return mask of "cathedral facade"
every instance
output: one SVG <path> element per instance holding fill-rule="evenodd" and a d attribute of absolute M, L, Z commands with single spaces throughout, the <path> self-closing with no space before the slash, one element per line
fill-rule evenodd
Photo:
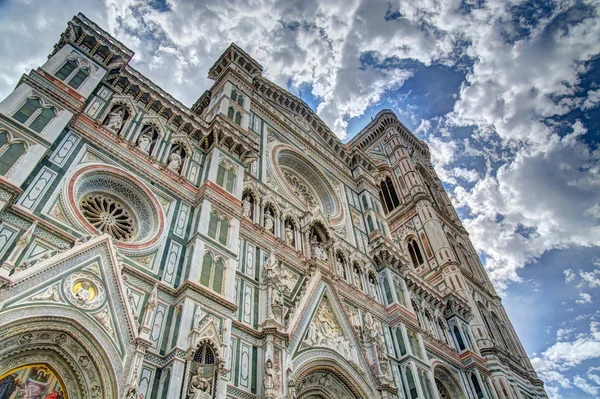
<path fill-rule="evenodd" d="M 133 52 L 80 13 L 70 21 L 45 64 L 25 75 L 0 106 L 0 398 L 181 399 L 233 398 L 298 399 L 533 399 L 547 396 L 431 163 L 429 147 L 410 132 L 389 109 L 382 111 L 353 139 L 344 145 L 304 102 L 262 76 L 263 67 L 233 43 L 207 72 L 214 85 L 189 109 L 129 65 Z"/>

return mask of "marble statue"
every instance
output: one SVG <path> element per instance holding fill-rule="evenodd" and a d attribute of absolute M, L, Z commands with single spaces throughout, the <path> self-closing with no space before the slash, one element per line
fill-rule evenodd
<path fill-rule="evenodd" d="M 119 132 L 122 126 L 123 122 L 123 111 L 124 110 L 120 109 L 118 111 L 114 111 L 109 114 L 108 121 L 106 125 L 107 128 L 112 130 L 116 132 Z"/>
<path fill-rule="evenodd" d="M 182 163 L 182 157 L 180 153 L 180 150 L 176 150 L 171 153 L 169 157 L 169 161 L 167 167 L 168 169 L 177 173 L 178 173 Z"/>
<path fill-rule="evenodd" d="M 198 368 L 196 372 L 192 377 L 190 381 L 189 394 L 189 399 L 202 399 L 209 398 L 211 393 L 212 383 L 211 379 L 203 377 L 203 368 Z"/>
<path fill-rule="evenodd" d="M 252 204 L 248 198 L 249 197 L 245 197 L 242 202 L 243 214 L 244 217 L 249 218 L 251 217 L 251 212 Z"/>
<path fill-rule="evenodd" d="M 269 213 L 267 211 L 264 216 L 264 226 L 265 230 L 273 232 L 274 222 L 273 216 Z"/>
<path fill-rule="evenodd" d="M 89 299 L 91 295 L 91 284 L 87 281 L 83 281 L 80 286 L 74 293 L 75 298 L 79 301 L 83 303 L 86 303 Z"/>
<path fill-rule="evenodd" d="M 286 244 L 294 246 L 294 232 L 290 226 L 288 224 L 285 229 L 285 236 Z"/>
<path fill-rule="evenodd" d="M 142 152 L 146 154 L 148 154 L 152 142 L 152 138 L 147 134 L 142 134 L 138 140 L 138 144 L 137 148 Z"/>
<path fill-rule="evenodd" d="M 266 365 L 264 372 L 263 380 L 263 384 L 265 391 L 265 395 L 272 395 L 273 393 L 275 379 L 277 375 L 274 369 L 273 370 L 273 365 L 270 359 L 268 359 Z"/>

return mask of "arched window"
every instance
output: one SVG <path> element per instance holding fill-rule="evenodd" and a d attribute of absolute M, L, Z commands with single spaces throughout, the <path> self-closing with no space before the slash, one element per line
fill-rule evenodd
<path fill-rule="evenodd" d="M 68 83 L 68 85 L 75 89 L 78 89 L 84 81 L 88 78 L 89 74 L 89 70 L 85 68 L 82 68 L 74 75 Z"/>
<path fill-rule="evenodd" d="M 234 118 L 235 111 L 233 107 L 229 107 L 228 110 L 228 116 L 232 121 Z"/>
<path fill-rule="evenodd" d="M 406 380 L 407 380 L 408 390 L 410 394 L 410 398 L 413 399 L 417 399 L 418 397 L 418 392 L 413 375 L 411 368 L 409 366 L 405 368 Z"/>
<path fill-rule="evenodd" d="M 237 92 L 234 88 L 231 93 L 231 98 L 233 101 L 234 103 L 237 99 Z"/>
<path fill-rule="evenodd" d="M 0 156 L 0 175 L 5 175 L 26 151 L 26 145 L 22 142 L 10 142 L 6 133 L 0 133 L 0 151 L 3 151 Z"/>
<path fill-rule="evenodd" d="M 222 187 L 227 191 L 231 193 L 233 192 L 236 173 L 234 168 L 232 164 L 228 161 L 221 161 L 219 165 L 217 173 L 217 184 Z"/>
<path fill-rule="evenodd" d="M 33 114 L 35 112 L 41 107 L 41 103 L 39 99 L 33 98 L 29 98 L 25 103 L 13 116 L 14 119 L 20 122 L 25 124 L 25 123 Z"/>
<path fill-rule="evenodd" d="M 212 238 L 219 241 L 222 245 L 227 245 L 228 239 L 229 227 L 229 223 L 228 219 L 224 217 L 221 219 L 216 211 L 212 211 L 210 215 L 208 230 L 208 235 Z"/>
<path fill-rule="evenodd" d="M 222 293 L 224 273 L 224 262 L 220 257 L 215 262 L 212 255 L 208 252 L 204 254 L 200 279 L 200 284 L 212 289 L 214 292 Z"/>
<path fill-rule="evenodd" d="M 241 114 L 238 110 L 238 112 L 236 112 L 235 117 L 235 123 L 239 125 L 241 124 Z"/>
<path fill-rule="evenodd" d="M 365 210 L 367 210 L 369 206 L 368 207 L 368 202 L 366 196 L 367 195 L 364 195 L 360 198 L 362 198 L 363 208 Z"/>
<path fill-rule="evenodd" d="M 162 393 L 161 397 L 165 398 L 167 397 L 170 381 L 171 374 L 169 369 L 168 371 L 167 369 L 167 376 L 164 378 L 163 383 Z"/>
<path fill-rule="evenodd" d="M 227 219 L 223 218 L 221 221 L 219 229 L 219 242 L 224 245 L 227 245 L 228 236 L 229 228 L 229 223 Z"/>
<path fill-rule="evenodd" d="M 69 59 L 55 74 L 55 76 L 61 80 L 65 80 L 78 66 L 77 62 L 74 60 Z"/>
<path fill-rule="evenodd" d="M 423 265 L 424 264 L 424 260 L 421 253 L 419 246 L 415 239 L 411 237 L 407 242 L 408 250 L 410 256 L 414 266 L 416 268 Z"/>
<path fill-rule="evenodd" d="M 210 365 L 215 363 L 215 358 L 214 353 L 212 349 L 208 343 L 203 343 L 197 350 L 194 355 L 193 360 L 195 363 L 203 365 Z"/>
<path fill-rule="evenodd" d="M 217 292 L 221 293 L 222 291 L 223 282 L 224 268 L 224 264 L 223 260 L 220 258 L 216 261 L 215 268 L 213 279 L 212 288 L 215 292 Z"/>
<path fill-rule="evenodd" d="M 381 181 L 379 189 L 379 194 L 382 205 L 383 204 L 385 212 L 388 213 L 394 209 L 399 206 L 400 202 L 397 193 L 390 177 L 386 176 L 384 180 Z"/>
<path fill-rule="evenodd" d="M 244 99 L 242 95 L 239 95 L 237 101 L 238 105 L 242 106 L 243 108 L 244 103 Z"/>
<path fill-rule="evenodd" d="M 54 109 L 50 107 L 43 109 L 34 120 L 30 125 L 31 129 L 39 133 L 45 128 L 52 118 L 56 116 Z"/>

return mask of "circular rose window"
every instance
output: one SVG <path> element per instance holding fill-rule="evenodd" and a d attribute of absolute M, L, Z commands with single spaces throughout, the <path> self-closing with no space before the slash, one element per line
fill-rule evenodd
<path fill-rule="evenodd" d="M 164 218 L 160 206 L 152 193 L 140 182 L 134 177 L 121 170 L 110 166 L 94 165 L 77 170 L 66 187 L 66 194 L 72 209 L 77 210 L 77 219 L 85 225 L 92 232 L 111 235 L 120 247 L 138 248 L 155 244 L 162 231 Z"/>

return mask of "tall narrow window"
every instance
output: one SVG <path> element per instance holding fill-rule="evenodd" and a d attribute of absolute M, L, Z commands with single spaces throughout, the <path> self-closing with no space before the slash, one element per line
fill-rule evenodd
<path fill-rule="evenodd" d="M 368 215 L 367 217 L 367 221 L 369 232 L 369 233 L 373 231 L 374 229 L 373 221 L 371 215 Z"/>
<path fill-rule="evenodd" d="M 412 238 L 411 237 L 408 241 L 408 249 L 411 259 L 413 263 L 414 267 L 418 267 L 422 265 L 423 265 L 424 262 L 419 246 L 416 241 Z"/>
<path fill-rule="evenodd" d="M 466 349 L 466 347 L 462 337 L 462 335 L 458 327 L 458 326 L 455 325 L 453 329 L 453 331 L 459 347 L 459 350 L 462 351 Z"/>
<path fill-rule="evenodd" d="M 424 370 L 419 370 L 419 378 L 421 383 L 422 389 L 425 395 L 426 399 L 432 399 L 432 394 L 430 386 L 429 378 Z"/>
<path fill-rule="evenodd" d="M 413 355 L 419 358 L 422 358 L 422 355 L 419 342 L 418 337 L 416 333 L 412 331 L 408 331 L 408 334 L 411 348 Z"/>
<path fill-rule="evenodd" d="M 400 353 L 399 354 L 400 357 L 405 356 L 407 352 L 406 347 L 402 333 L 402 332 L 401 328 L 396 328 L 396 336 L 399 349 Z"/>
<path fill-rule="evenodd" d="M 211 212 L 210 216 L 208 232 L 209 237 L 216 239 L 219 217 L 217 213 L 215 212 Z"/>
<path fill-rule="evenodd" d="M 68 85 L 75 89 L 78 89 L 81 85 L 87 78 L 89 76 L 89 72 L 86 68 L 81 68 L 69 82 Z"/>
<path fill-rule="evenodd" d="M 76 61 L 74 60 L 69 60 L 56 72 L 55 76 L 64 81 L 77 67 L 78 65 Z"/>
<path fill-rule="evenodd" d="M 227 245 L 228 236 L 229 228 L 229 224 L 228 220 L 224 218 L 224 219 L 221 220 L 219 228 L 219 242 L 224 245 Z"/>
<path fill-rule="evenodd" d="M 473 386 L 475 390 L 476 397 L 479 399 L 481 399 L 485 397 L 478 379 L 474 372 L 471 375 L 471 379 Z"/>
<path fill-rule="evenodd" d="M 410 393 L 410 398 L 413 399 L 417 399 L 418 397 L 418 392 L 413 375 L 411 368 L 409 366 L 405 368 L 406 372 L 406 376 L 408 387 L 408 389 Z"/>
<path fill-rule="evenodd" d="M 237 101 L 238 105 L 243 106 L 244 104 L 244 100 L 243 96 L 239 95 Z"/>
<path fill-rule="evenodd" d="M 235 123 L 239 125 L 241 124 L 241 116 L 240 112 L 236 112 L 235 119 Z"/>
<path fill-rule="evenodd" d="M 380 186 L 379 193 L 381 201 L 384 206 L 384 209 L 386 213 L 390 212 L 398 206 L 399 206 L 399 199 L 396 192 L 395 188 L 390 177 L 388 176 L 383 180 L 381 181 Z"/>
<path fill-rule="evenodd" d="M 18 160 L 25 152 L 25 144 L 20 142 L 16 143 L 11 143 L 4 153 L 0 156 L 0 175 L 5 175 Z"/>
<path fill-rule="evenodd" d="M 213 259 L 209 252 L 204 255 L 200 280 L 200 283 L 205 286 L 208 287 L 210 286 L 210 279 L 212 272 L 212 267 Z"/>
<path fill-rule="evenodd" d="M 235 112 L 233 107 L 229 107 L 228 110 L 228 117 L 233 120 L 234 118 L 234 116 Z"/>
<path fill-rule="evenodd" d="M 235 102 L 237 98 L 237 92 L 236 90 L 232 90 L 231 95 L 231 99 Z"/>
<path fill-rule="evenodd" d="M 215 268 L 212 285 L 212 289 L 216 292 L 217 292 L 221 293 L 223 281 L 224 269 L 224 264 L 223 260 L 219 258 L 216 262 L 215 264 Z"/>
<path fill-rule="evenodd" d="M 55 112 L 53 108 L 44 108 L 42 111 L 35 119 L 30 125 L 31 129 L 39 133 L 47 126 L 51 119 L 55 117 Z"/>
<path fill-rule="evenodd" d="M 13 118 L 22 123 L 25 123 L 32 115 L 35 111 L 41 107 L 41 103 L 39 99 L 31 98 L 26 101 L 26 102 L 13 116 Z"/>
<path fill-rule="evenodd" d="M 225 186 L 226 191 L 232 193 L 234 188 L 235 174 L 235 172 L 232 167 L 227 172 L 227 178 Z"/>

